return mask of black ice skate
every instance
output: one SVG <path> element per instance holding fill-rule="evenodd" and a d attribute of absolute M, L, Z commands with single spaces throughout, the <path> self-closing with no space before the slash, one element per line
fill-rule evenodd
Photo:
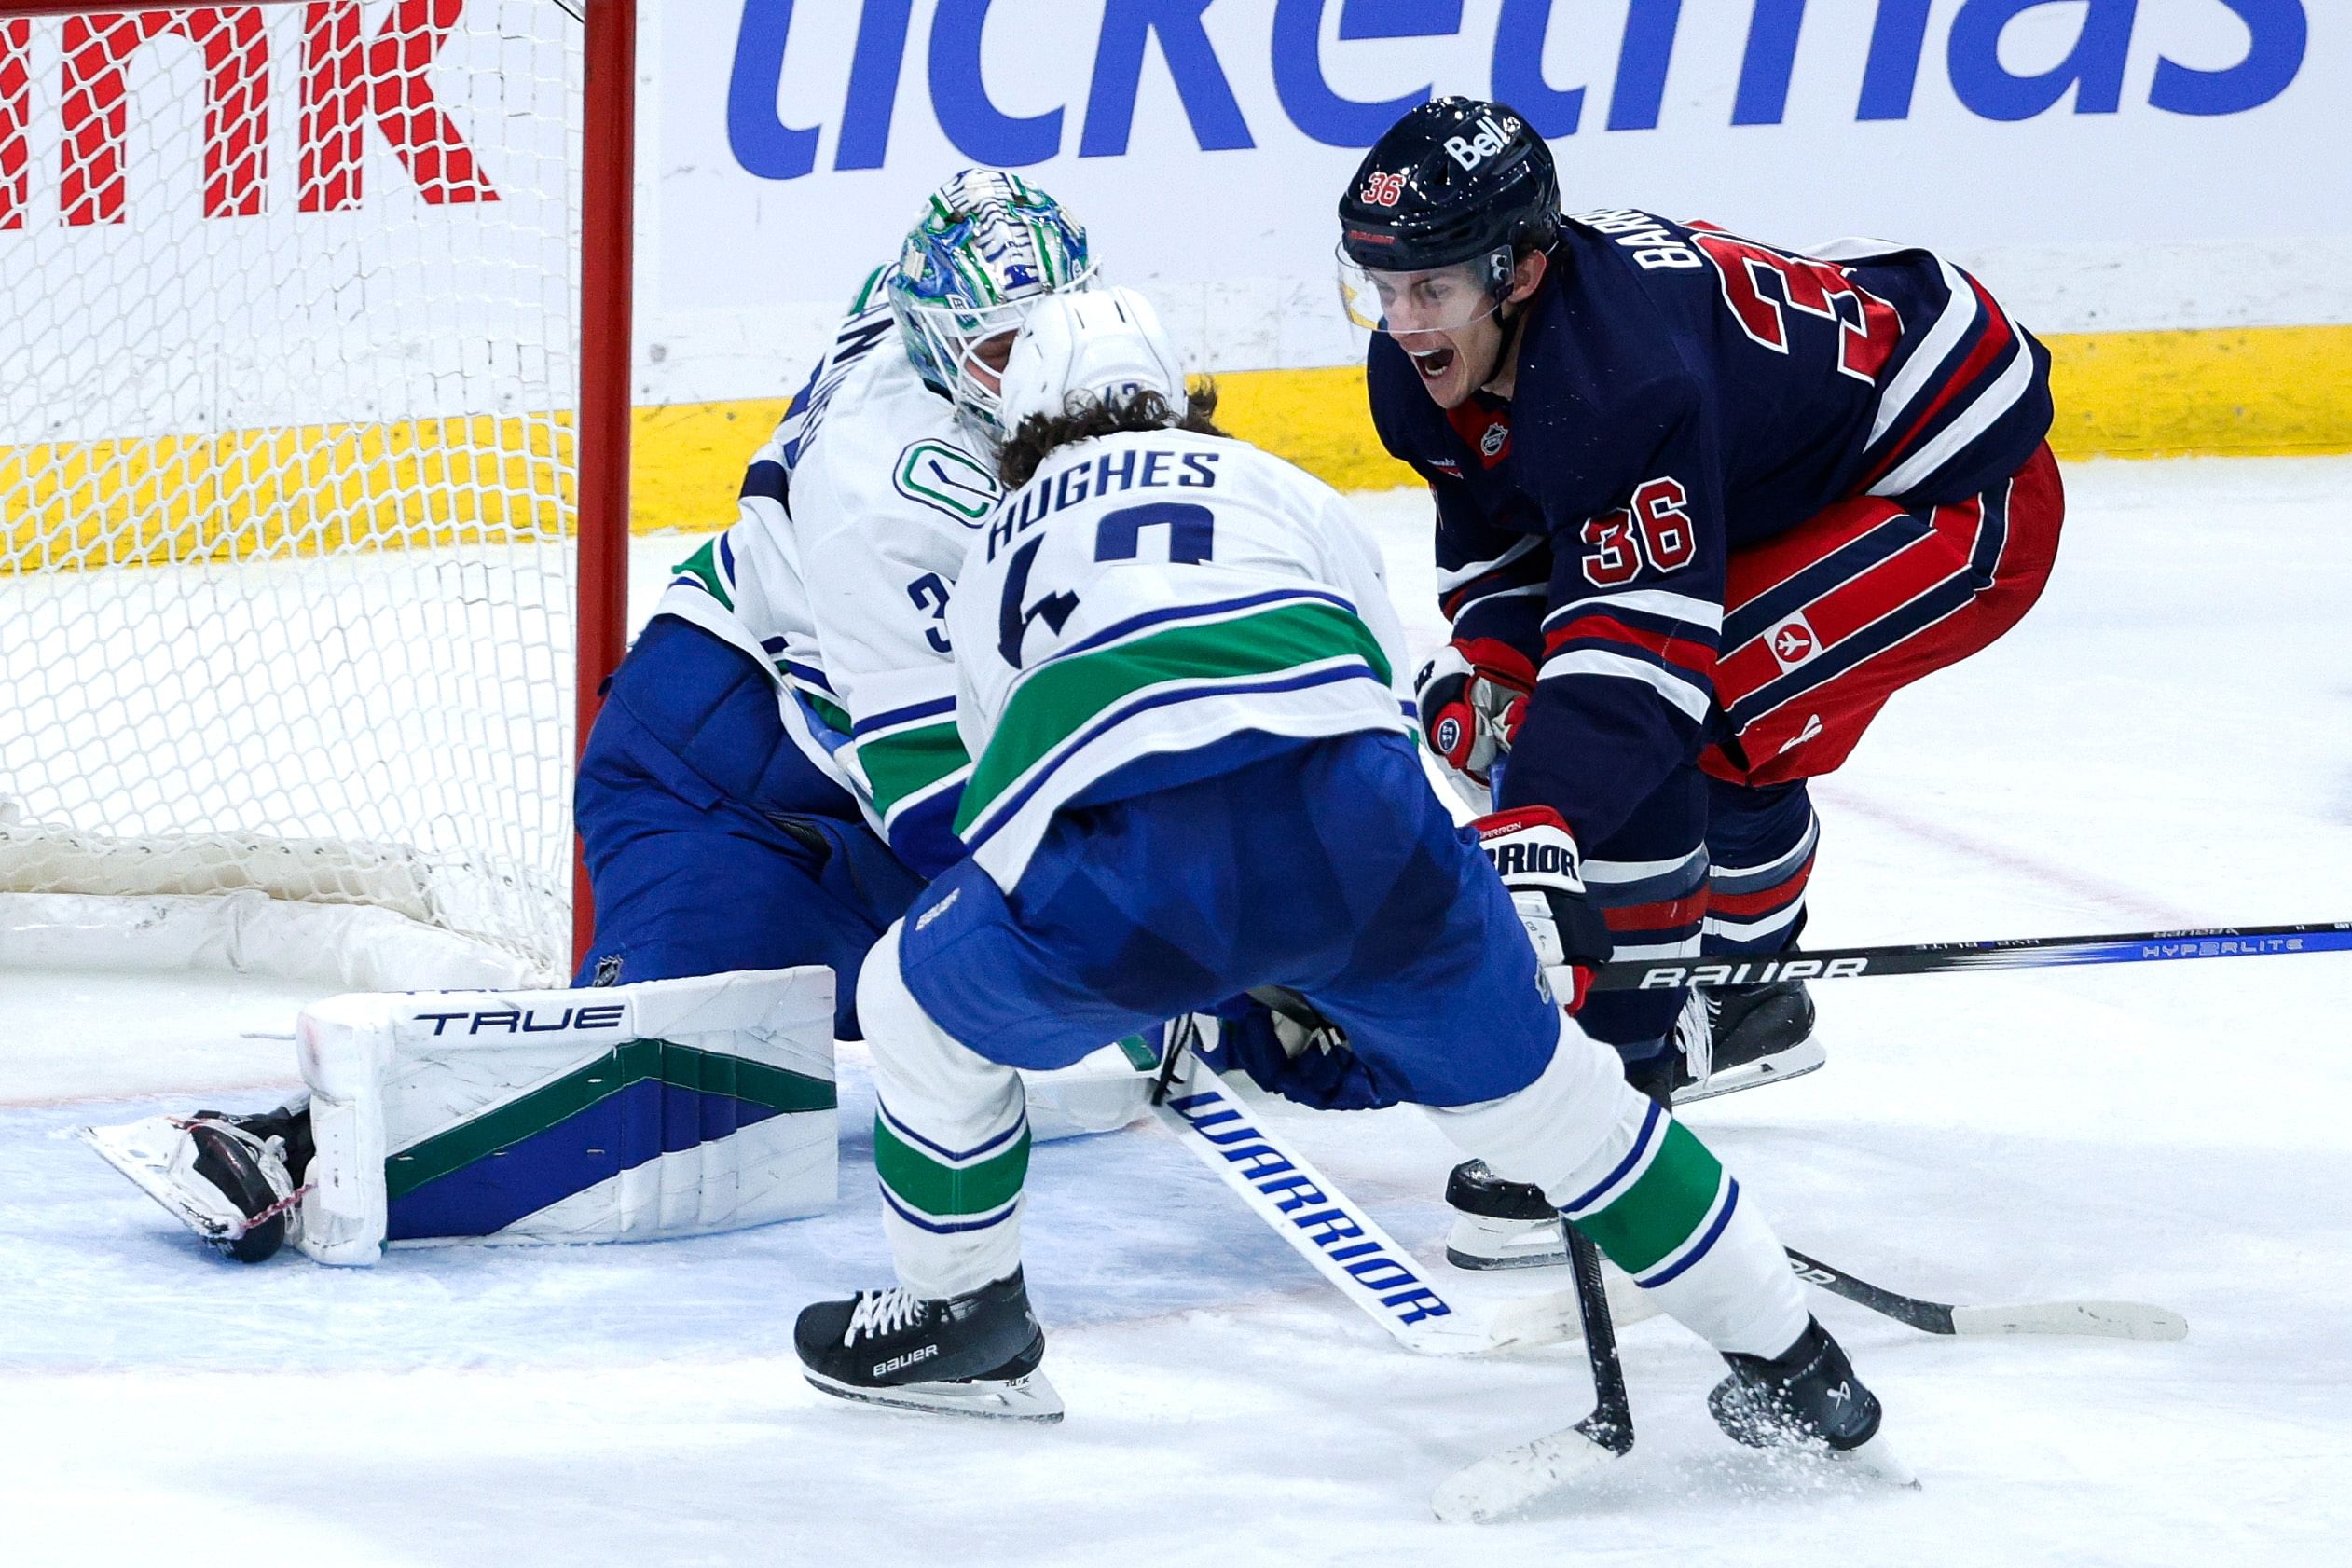
<path fill-rule="evenodd" d="M 795 1346 L 807 1381 L 818 1390 L 846 1399 L 903 1409 L 1002 1419 L 1057 1422 L 1065 1412 L 1058 1394 L 1038 1371 L 1044 1345 L 1043 1330 L 1029 1307 L 1022 1272 L 1016 1272 L 974 1292 L 945 1299 L 917 1299 L 901 1287 L 862 1293 L 850 1300 L 818 1302 L 803 1310 L 795 1327 Z"/>
<path fill-rule="evenodd" d="M 1450 1263 L 1465 1270 L 1483 1271 L 1560 1265 L 1568 1259 L 1558 1213 L 1536 1186 L 1499 1178 L 1482 1161 L 1473 1160 L 1453 1168 L 1444 1196 L 1455 1214 L 1445 1254 Z"/>
<path fill-rule="evenodd" d="M 1879 1438 L 1882 1412 L 1878 1398 L 1857 1378 L 1844 1351 L 1815 1320 L 1809 1319 L 1807 1329 L 1789 1352 L 1772 1359 L 1728 1353 L 1724 1356 L 1733 1370 L 1709 1396 L 1709 1409 L 1723 1430 L 1737 1441 L 1754 1448 L 1792 1447 L 1815 1449 L 1852 1461 L 1900 1485 L 1916 1486 L 1918 1481 Z"/>
<path fill-rule="evenodd" d="M 1813 1037 L 1815 1008 L 1802 981 L 1766 984 L 1721 987 L 1702 993 L 1712 1046 L 1703 1055 L 1708 1065 L 1703 1075 L 1693 1075 L 1686 1059 L 1677 1065 L 1671 1104 L 1680 1106 L 1810 1073 L 1825 1064 L 1825 1050 Z"/>
<path fill-rule="evenodd" d="M 268 1112 L 241 1115 L 201 1109 L 186 1117 L 158 1116 L 119 1127 L 84 1128 L 81 1135 L 105 1159 L 189 1226 L 210 1245 L 241 1262 L 263 1262 L 299 1234 L 299 1202 L 314 1148 L 306 1101 Z"/>

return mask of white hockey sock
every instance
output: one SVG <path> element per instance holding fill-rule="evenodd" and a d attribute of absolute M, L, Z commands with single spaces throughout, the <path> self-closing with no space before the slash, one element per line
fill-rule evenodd
<path fill-rule="evenodd" d="M 1031 1141 L 1021 1082 L 1014 1070 L 981 1057 L 942 1031 L 905 987 L 899 970 L 900 925 L 894 924 L 866 957 L 859 991 L 859 1009 L 871 1050 L 879 1101 L 875 1135 L 875 1161 L 884 1200 L 885 1224 L 901 1284 L 920 1298 L 942 1298 L 967 1293 L 1012 1272 L 1020 1263 L 1019 1217 Z"/>
<path fill-rule="evenodd" d="M 1771 1357 L 1786 1350 L 1803 1331 L 1808 1316 L 1800 1290 L 1773 1233 L 1711 1151 L 1671 1116 L 1626 1084 L 1616 1052 L 1566 1025 L 1552 1062 L 1533 1085 L 1493 1102 L 1430 1113 L 1451 1138 L 1506 1179 L 1534 1183 L 1639 1285 L 1657 1293 L 1661 1307 L 1720 1350 Z"/>

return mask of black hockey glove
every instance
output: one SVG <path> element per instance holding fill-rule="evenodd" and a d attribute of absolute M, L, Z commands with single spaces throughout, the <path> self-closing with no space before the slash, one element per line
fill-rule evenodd
<path fill-rule="evenodd" d="M 1538 957 L 1541 971 L 1555 998 L 1572 1013 L 1582 1006 L 1595 969 L 1610 957 L 1614 944 L 1600 911 L 1589 901 L 1581 877 L 1579 850 L 1562 818 L 1548 806 L 1528 806 L 1484 816 L 1471 824 L 1479 832 L 1481 846 L 1507 889 Z"/>

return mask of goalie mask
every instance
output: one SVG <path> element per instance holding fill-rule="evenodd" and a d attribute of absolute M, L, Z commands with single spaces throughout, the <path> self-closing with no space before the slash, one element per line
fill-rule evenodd
<path fill-rule="evenodd" d="M 997 365 L 983 357 L 983 346 L 1017 331 L 1038 299 L 1089 287 L 1094 269 L 1084 229 L 1044 192 L 1011 174 L 975 168 L 958 174 L 930 197 L 922 218 L 909 234 L 887 284 L 889 300 L 910 358 L 926 383 L 950 399 L 958 413 L 993 440 L 1002 437 Z"/>

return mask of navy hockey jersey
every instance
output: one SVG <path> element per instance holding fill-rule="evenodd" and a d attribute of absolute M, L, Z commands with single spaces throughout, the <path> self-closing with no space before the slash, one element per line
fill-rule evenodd
<path fill-rule="evenodd" d="M 1545 282 L 1528 305 L 1512 399 L 1479 394 L 1451 411 L 1437 407 L 1395 340 L 1376 336 L 1367 363 L 1371 409 L 1385 447 L 1428 479 L 1437 497 L 1440 606 L 1475 658 L 1516 669 L 1536 686 L 1505 774 L 1501 805 L 1545 804 L 1559 809 L 1587 846 L 1601 842 L 1707 737 L 1729 551 L 1781 534 L 1846 499 L 1870 493 L 1930 505 L 1960 502 L 2014 475 L 2043 443 L 2051 420 L 2046 353 L 1971 276 L 1925 250 L 1847 240 L 1803 255 L 1629 209 L 1570 217 Z"/>

